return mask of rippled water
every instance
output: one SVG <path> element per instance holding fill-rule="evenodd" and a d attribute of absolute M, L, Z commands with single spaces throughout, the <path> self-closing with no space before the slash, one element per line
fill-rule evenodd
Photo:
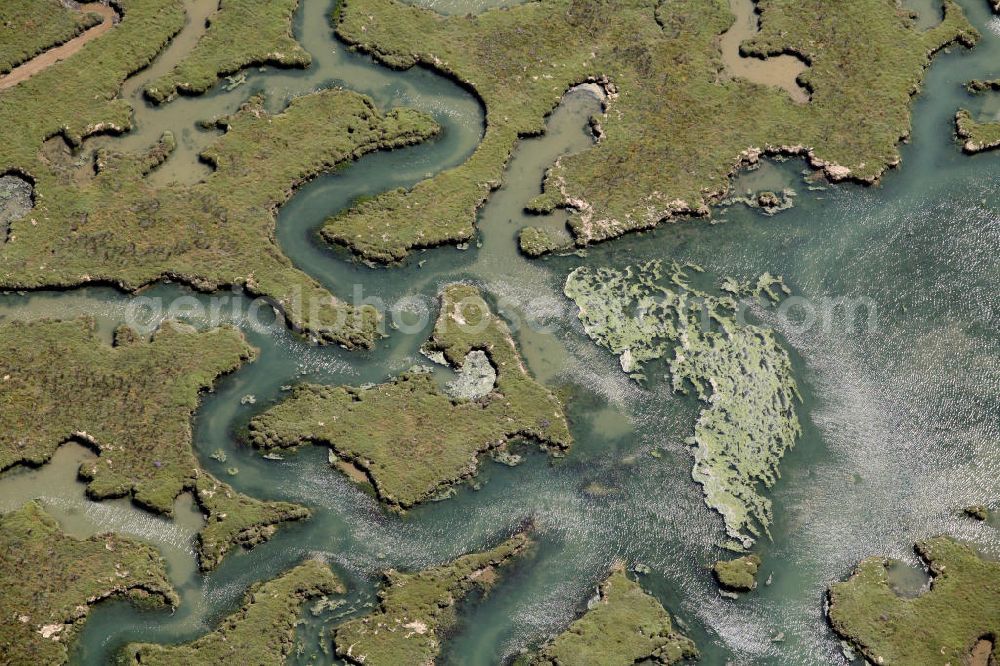
<path fill-rule="evenodd" d="M 251 496 L 299 501 L 315 509 L 312 520 L 282 528 L 274 539 L 249 553 L 232 554 L 212 575 L 197 575 L 185 545 L 196 522 L 160 529 L 152 541 L 166 550 L 183 602 L 175 613 L 139 611 L 124 603 L 101 603 L 83 632 L 75 660 L 103 664 L 125 641 L 189 641 L 233 609 L 250 583 L 275 575 L 310 553 L 323 553 L 351 587 L 351 608 L 363 613 L 382 568 L 424 566 L 493 544 L 529 516 L 535 519 L 539 545 L 485 601 L 463 611 L 463 627 L 445 646 L 445 663 L 490 664 L 559 630 L 579 611 L 614 559 L 645 563 L 653 572 L 641 579 L 696 639 L 707 663 L 828 664 L 844 661 L 822 615 L 824 589 L 867 555 L 894 556 L 913 564 L 912 542 L 943 531 L 973 541 L 988 554 L 1000 557 L 1000 541 L 993 527 L 955 516 L 960 507 L 997 498 L 999 351 L 996 247 L 1000 246 L 1000 155 L 963 156 L 952 140 L 952 117 L 959 105 L 989 111 L 991 101 L 968 98 L 960 85 L 968 78 L 996 75 L 1000 41 L 982 1 L 961 2 L 985 36 L 978 49 L 941 55 L 929 72 L 925 92 L 915 103 L 913 140 L 903 148 L 903 164 L 876 187 L 842 186 L 810 190 L 797 160 L 772 165 L 739 177 L 738 188 L 797 189 L 796 207 L 770 219 L 741 205 L 717 211 L 717 223 L 683 222 L 606 243 L 580 255 L 529 261 L 516 254 L 517 229 L 540 221 L 521 212 L 555 156 L 587 148 L 586 120 L 597 104 L 585 91 L 568 95 L 544 137 L 522 141 L 504 181 L 479 217 L 481 247 L 420 251 L 401 267 L 373 270 L 314 241 L 317 226 L 355 197 L 408 183 L 465 159 L 482 132 L 482 111 L 470 95 L 428 71 L 392 72 L 346 52 L 329 37 L 326 0 L 304 0 L 296 31 L 315 58 L 311 71 L 255 71 L 243 87 L 140 112 L 138 132 L 148 138 L 168 126 L 191 137 L 190 152 L 175 155 L 174 174 L 210 137 L 193 129 L 194 121 L 232 110 L 256 89 L 268 90 L 277 109 L 289 96 L 331 83 L 371 93 L 382 106 L 406 104 L 429 110 L 446 129 L 439 141 L 393 153 L 369 156 L 343 172 L 311 182 L 281 211 L 277 239 L 296 264 L 342 295 L 361 283 L 365 294 L 391 300 L 410 293 L 431 296 L 448 280 L 478 281 L 515 323 L 532 314 L 553 329 L 544 335 L 523 327 L 516 333 L 531 371 L 553 387 L 570 386 L 575 448 L 560 461 L 531 450 L 516 469 L 484 462 L 478 492 L 465 487 L 451 500 L 422 506 L 402 517 L 386 514 L 371 497 L 328 468 L 325 450 L 307 449 L 282 461 L 267 461 L 239 444 L 236 431 L 281 393 L 281 386 L 301 380 L 354 384 L 384 379 L 415 362 L 430 325 L 413 334 L 394 332 L 373 351 L 360 353 L 307 346 L 279 326 L 246 334 L 263 351 L 258 361 L 222 381 L 197 413 L 195 445 L 203 466 Z M 585 338 L 560 291 L 567 272 L 582 264 L 620 266 L 651 258 L 697 261 L 714 277 L 782 273 L 797 298 L 853 298 L 876 313 L 871 321 L 798 327 L 805 310 L 754 313 L 778 330 L 791 352 L 803 398 L 804 435 L 782 464 L 782 479 L 771 493 L 776 508 L 773 541 L 761 540 L 762 578 L 774 581 L 737 601 L 720 598 L 707 569 L 721 552 L 722 521 L 704 506 L 685 444 L 699 406 L 673 394 L 658 377 L 643 387 L 625 378 L 614 359 Z M 64 523 L 80 530 L 117 529 L 145 537 L 144 521 L 161 521 L 122 503 L 89 503 L 66 482 L 72 470 L 61 455 L 51 469 L 7 473 L 0 481 L 0 508 L 20 502 L 38 489 Z M 0 311 L 5 319 L 95 313 L 104 332 L 125 318 L 131 299 L 104 288 L 2 297 Z M 303 663 L 319 650 L 321 623 L 311 619 L 303 630 Z M 163 284 L 142 295 L 170 297 L 187 291 Z M 207 456 L 219 447 L 228 452 L 225 466 Z M 241 405 L 245 394 L 256 395 L 256 405 Z M 26 491 L 25 474 L 38 475 Z"/>

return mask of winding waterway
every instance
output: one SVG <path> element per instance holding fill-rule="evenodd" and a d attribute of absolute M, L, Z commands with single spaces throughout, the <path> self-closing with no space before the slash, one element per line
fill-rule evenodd
<path fill-rule="evenodd" d="M 359 284 L 365 296 L 392 303 L 404 296 L 432 297 L 447 282 L 463 278 L 479 282 L 515 324 L 529 315 L 548 325 L 546 334 L 521 325 L 516 333 L 531 371 L 550 386 L 570 386 L 574 449 L 559 461 L 530 450 L 517 468 L 484 462 L 478 491 L 463 487 L 454 498 L 422 506 L 401 517 L 386 513 L 373 498 L 328 467 L 324 450 L 312 447 L 278 461 L 264 459 L 238 442 L 239 428 L 297 381 L 356 384 L 383 380 L 417 362 L 431 323 L 394 331 L 370 353 L 309 346 L 277 323 L 258 331 L 239 315 L 230 317 L 262 351 L 259 360 L 227 378 L 204 401 L 195 419 L 195 447 L 203 466 L 250 496 L 298 501 L 315 510 L 311 520 L 281 528 L 275 538 L 247 553 L 233 553 L 210 575 L 197 574 L 189 542 L 199 520 L 188 504 L 171 524 L 121 502 L 90 503 L 71 477 L 82 450 L 66 449 L 40 470 L 13 470 L 0 477 L 0 510 L 38 495 L 76 535 L 112 528 L 148 539 L 163 549 L 182 602 L 176 611 L 140 611 L 121 601 L 96 606 L 73 655 L 78 664 L 105 664 L 126 641 L 178 641 L 196 638 L 234 608 L 250 583 L 274 576 L 313 552 L 325 555 L 351 588 L 349 608 L 360 614 L 371 603 L 381 569 L 421 567 L 493 544 L 530 516 L 535 520 L 539 545 L 487 599 L 464 610 L 462 628 L 445 646 L 444 663 L 489 665 L 560 630 L 581 609 L 614 560 L 650 566 L 642 580 L 699 643 L 704 663 L 843 664 L 840 647 L 823 620 L 823 590 L 848 574 L 859 558 L 879 553 L 913 562 L 912 542 L 943 531 L 973 541 L 988 555 L 1000 556 L 996 528 L 957 517 L 956 508 L 995 499 L 1000 462 L 1000 339 L 996 328 L 998 268 L 993 249 L 1000 245 L 1000 155 L 963 156 L 952 138 L 951 118 L 960 105 L 988 115 L 992 101 L 969 98 L 960 85 L 969 78 L 995 76 L 1000 46 L 984 1 L 960 2 L 985 38 L 975 50 L 942 54 L 929 71 L 924 94 L 915 101 L 913 138 L 903 149 L 903 164 L 875 188 L 803 182 L 801 161 L 772 164 L 738 178 L 738 189 L 797 189 L 796 207 L 770 219 L 741 205 L 716 211 L 716 223 L 684 222 L 620 239 L 575 255 L 529 261 L 515 251 L 519 227 L 540 222 L 521 210 L 538 191 L 544 170 L 559 155 L 588 148 L 587 120 L 599 103 L 586 91 L 571 92 L 549 120 L 545 136 L 521 141 L 500 188 L 480 214 L 478 244 L 418 252 L 401 267 L 374 270 L 316 242 L 316 229 L 355 198 L 411 183 L 466 159 L 482 135 L 482 108 L 468 92 L 426 70 L 391 71 L 347 51 L 330 36 L 328 0 L 305 0 L 296 18 L 295 33 L 314 58 L 309 70 L 253 70 L 241 86 L 152 108 L 137 98 L 142 84 L 184 54 L 204 20 L 193 20 L 160 60 L 125 86 L 137 107 L 136 131 L 124 138 L 93 140 L 139 149 L 170 128 L 182 146 L 154 176 L 165 181 L 198 178 L 196 155 L 214 136 L 194 123 L 235 109 L 254 91 L 266 90 L 272 109 L 316 87 L 339 85 L 369 94 L 383 107 L 406 105 L 427 110 L 445 128 L 440 138 L 423 146 L 366 157 L 345 171 L 317 179 L 300 190 L 279 215 L 277 238 L 288 257 L 335 293 L 350 296 Z M 776 507 L 772 541 L 760 540 L 765 586 L 736 602 L 720 596 L 706 568 L 721 555 L 722 521 L 704 506 L 685 443 L 699 407 L 657 378 L 641 387 L 584 336 L 560 291 L 566 275 L 579 264 L 622 266 L 653 258 L 698 262 L 714 277 L 782 273 L 795 295 L 818 304 L 825 298 L 851 298 L 874 310 L 874 320 L 805 327 L 766 311 L 756 315 L 777 328 L 792 353 L 803 400 L 804 435 L 782 463 L 782 479 L 771 493 Z M 0 296 L 2 319 L 92 314 L 106 333 L 126 317 L 135 298 L 103 288 Z M 320 645 L 325 627 L 308 615 L 297 663 L 330 662 Z M 209 298 L 172 285 L 157 285 L 138 298 Z M 204 17 L 214 3 L 191 0 L 192 15 Z M 228 455 L 225 465 L 208 456 L 220 447 Z M 563 218 L 541 220 L 559 229 Z"/>

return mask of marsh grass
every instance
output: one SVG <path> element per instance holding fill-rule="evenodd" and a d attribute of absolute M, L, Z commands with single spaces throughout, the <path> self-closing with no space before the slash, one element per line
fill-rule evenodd
<path fill-rule="evenodd" d="M 0 5 L 0 76 L 8 73 L 15 67 L 51 48 L 62 44 L 101 22 L 102 18 L 98 14 L 71 10 L 58 0 L 4 0 Z"/>
<path fill-rule="evenodd" d="M 68 661 L 68 647 L 85 621 L 93 603 L 111 597 L 124 597 L 144 605 L 176 605 L 179 601 L 167 578 L 164 561 L 153 547 L 132 539 L 108 533 L 81 540 L 66 536 L 55 521 L 37 502 L 30 502 L 21 508 L 0 517 L 0 661 L 6 664 L 60 664 Z"/>
<path fill-rule="evenodd" d="M 311 64 L 311 57 L 292 36 L 291 21 L 300 0 L 220 0 L 217 12 L 210 20 L 205 32 L 191 51 L 169 73 L 147 84 L 143 92 L 148 99 L 156 103 L 164 103 L 179 94 L 200 94 L 209 90 L 223 77 L 255 65 L 268 65 L 304 68 Z"/>
<path fill-rule="evenodd" d="M 457 605 L 474 592 L 486 593 L 498 583 L 499 569 L 524 552 L 532 543 L 525 533 L 520 533 L 492 550 L 466 555 L 446 564 L 415 573 L 407 573 L 391 570 L 385 573 L 383 586 L 379 593 L 379 605 L 372 613 L 339 626 L 334 631 L 334 643 L 337 655 L 349 663 L 370 666 L 396 666 L 402 664 L 433 664 L 441 649 L 441 640 L 458 624 Z"/>
<path fill-rule="evenodd" d="M 493 390 L 477 400 L 455 399 L 441 389 L 430 374 L 411 371 L 380 385 L 359 388 L 304 385 L 296 388 L 290 397 L 252 420 L 248 432 L 251 444 L 264 450 L 295 447 L 308 442 L 330 446 L 336 454 L 364 472 L 371 481 L 380 500 L 400 510 L 426 500 L 457 481 L 476 473 L 480 454 L 502 448 L 519 438 L 539 442 L 555 452 L 567 449 L 572 442 L 561 401 L 531 377 L 524 366 L 505 322 L 490 310 L 475 287 L 458 283 L 445 288 L 441 296 L 441 311 L 426 349 L 442 353 L 451 367 L 460 368 L 471 351 L 483 351 L 498 374 Z"/>
<path fill-rule="evenodd" d="M 392 190 L 330 218 L 322 232 L 329 242 L 345 245 L 366 258 L 387 262 L 402 260 L 411 249 L 468 240 L 473 234 L 477 209 L 500 183 L 504 167 L 519 137 L 542 133 L 544 120 L 569 88 L 587 81 L 596 82 L 606 91 L 605 111 L 592 120 L 599 139 L 594 148 L 560 159 L 546 177 L 543 209 L 558 205 L 572 209 L 571 229 L 579 246 L 600 241 L 684 215 L 707 215 L 708 204 L 725 195 L 732 171 L 769 153 L 800 154 L 837 181 L 848 178 L 869 182 L 900 160 L 896 144 L 910 132 L 910 98 L 918 89 L 933 53 L 955 42 L 972 46 L 978 35 L 952 0 L 946 0 L 943 22 L 929 31 L 920 31 L 895 0 L 861 0 L 831 4 L 826 0 L 760 0 L 761 32 L 742 46 L 745 56 L 796 54 L 810 65 L 799 80 L 811 93 L 809 104 L 796 103 L 782 90 L 727 77 L 717 40 L 734 22 L 726 0 L 658 2 L 643 0 L 557 0 L 527 3 L 465 16 L 446 16 L 396 0 L 346 0 L 337 13 L 337 35 L 391 67 L 427 66 L 474 90 L 486 107 L 486 129 L 481 144 L 466 162 L 407 189 Z"/>
<path fill-rule="evenodd" d="M 1000 563 L 981 558 L 971 547 L 943 535 L 917 544 L 914 549 L 930 571 L 933 580 L 929 590 L 915 597 L 903 597 L 894 592 L 888 581 L 887 562 L 881 558 L 870 558 L 861 562 L 850 579 L 831 586 L 829 592 L 829 620 L 835 631 L 858 648 L 869 662 L 889 666 L 920 664 L 967 664 L 973 648 L 982 638 L 991 640 L 991 661 L 1000 658 Z"/>
<path fill-rule="evenodd" d="M 192 449 L 191 417 L 198 405 L 200 393 L 210 389 L 219 375 L 234 371 L 257 354 L 235 329 L 220 329 L 197 333 L 166 323 L 147 342 L 125 327 L 117 329 L 113 347 L 98 339 L 92 321 L 83 319 L 72 321 L 15 322 L 0 327 L 0 470 L 19 464 L 40 465 L 48 461 L 59 446 L 69 440 L 81 441 L 100 455 L 80 468 L 79 475 L 88 482 L 87 494 L 95 499 L 129 496 L 142 507 L 170 516 L 177 495 L 191 490 L 208 521 L 197 537 L 201 568 L 214 568 L 231 548 L 238 545 L 249 547 L 270 537 L 279 522 L 307 517 L 308 511 L 300 506 L 279 502 L 264 502 L 237 493 L 202 470 Z"/>
<path fill-rule="evenodd" d="M 698 651 L 694 643 L 674 628 L 670 615 L 654 597 L 644 592 L 638 582 L 630 579 L 619 565 L 599 586 L 597 599 L 589 605 L 588 610 L 561 634 L 543 646 L 537 654 L 522 657 L 515 661 L 515 666 L 555 666 L 565 664 L 599 664 L 603 666 L 630 666 L 637 663 L 662 664 L 673 664 L 697 657 Z"/>
<path fill-rule="evenodd" d="M 297 625 L 300 619 L 302 605 L 305 601 L 329 595 L 340 595 L 346 592 L 345 587 L 324 561 L 310 559 L 274 579 L 253 585 L 244 597 L 241 607 L 233 614 L 223 619 L 215 630 L 191 642 L 177 645 L 131 644 L 123 650 L 128 663 L 149 666 L 173 666 L 177 664 L 196 664 L 206 666 L 222 666 L 236 663 L 255 664 L 281 664 L 294 650 Z"/>

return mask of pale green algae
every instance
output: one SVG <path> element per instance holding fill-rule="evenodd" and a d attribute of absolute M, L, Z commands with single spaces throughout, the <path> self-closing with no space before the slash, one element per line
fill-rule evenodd
<path fill-rule="evenodd" d="M 578 306 L 580 319 L 589 338 L 619 356 L 623 371 L 640 380 L 644 363 L 673 354 L 667 361 L 674 391 L 686 394 L 691 386 L 704 404 L 689 442 L 694 446 L 693 479 L 703 486 L 706 505 L 722 514 L 728 535 L 748 548 L 762 532 L 767 533 L 772 519 L 772 505 L 757 486 L 771 487 L 779 476 L 778 465 L 786 450 L 792 447 L 801 430 L 794 405 L 798 395 L 787 352 L 778 343 L 771 330 L 737 321 L 737 297 L 765 295 L 773 301 L 781 297 L 776 288 L 788 292 L 781 279 L 765 273 L 754 284 L 725 279 L 720 287 L 725 294 L 717 297 L 690 286 L 686 269 L 701 272 L 699 266 L 673 264 L 667 281 L 659 260 L 622 269 L 580 267 L 569 275 L 563 291 Z"/>

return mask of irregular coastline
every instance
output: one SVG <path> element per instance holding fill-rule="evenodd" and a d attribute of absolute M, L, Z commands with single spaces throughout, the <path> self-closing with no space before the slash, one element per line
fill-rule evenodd
<path fill-rule="evenodd" d="M 271 299 L 291 325 L 317 340 L 352 347 L 370 347 L 377 335 L 377 314 L 372 307 L 355 308 L 333 297 L 323 286 L 291 264 L 274 241 L 275 211 L 304 183 L 369 153 L 418 143 L 436 134 L 440 128 L 425 114 L 402 108 L 381 114 L 369 97 L 333 88 L 296 98 L 280 114 L 265 113 L 261 96 L 254 96 L 233 115 L 215 121 L 224 132 L 200 157 L 215 169 L 204 181 L 191 185 L 153 186 L 145 177 L 168 158 L 177 142 L 169 133 L 143 154 L 127 154 L 102 150 L 94 157 L 93 172 L 82 184 L 75 179 L 80 166 L 68 151 L 55 151 L 43 160 L 34 157 L 35 210 L 10 224 L 9 240 L 0 247 L 0 287 L 17 288 L 66 287 L 104 281 L 130 292 L 168 276 L 207 292 L 238 284 L 250 293 Z M 19 142 L 31 143 L 30 133 Z"/>
<path fill-rule="evenodd" d="M 168 73 L 144 86 L 143 91 L 146 98 L 157 104 L 166 103 L 179 94 L 197 95 L 206 92 L 218 83 L 221 78 L 252 66 L 270 66 L 304 68 L 311 64 L 312 59 L 292 35 L 291 22 L 300 0 L 271 0 L 262 3 L 256 0 L 221 0 L 215 13 L 208 22 L 207 29 L 187 56 Z"/>
<path fill-rule="evenodd" d="M 396 509 L 405 509 L 429 499 L 477 471 L 480 456 L 488 451 L 505 449 L 509 443 L 520 439 L 537 442 L 556 452 L 568 449 L 572 442 L 561 401 L 528 374 L 505 322 L 491 311 L 475 287 L 455 283 L 442 290 L 440 312 L 430 341 L 424 347 L 430 354 L 440 354 L 450 367 L 461 370 L 477 352 L 484 353 L 497 378 L 489 391 L 471 399 L 456 397 L 439 388 L 434 378 L 426 372 L 409 372 L 388 382 L 366 388 L 307 385 L 297 387 L 289 398 L 250 421 L 248 437 L 251 444 L 265 451 L 314 443 L 330 446 L 337 457 L 349 463 L 371 481 L 381 501 Z"/>
<path fill-rule="evenodd" d="M 122 650 L 129 664 L 147 666 L 186 664 L 225 666 L 236 663 L 257 664 L 282 664 L 293 652 L 295 645 L 295 629 L 300 620 L 300 610 L 303 603 L 308 600 L 346 593 L 346 588 L 325 562 L 315 559 L 310 559 L 274 579 L 253 585 L 244 596 L 242 606 L 233 614 L 225 618 L 215 630 L 193 641 L 177 645 L 143 644 L 134 642 Z"/>
<path fill-rule="evenodd" d="M 659 260 L 624 269 L 579 267 L 568 276 L 563 291 L 576 305 L 587 336 L 619 357 L 622 370 L 636 379 L 642 379 L 646 362 L 666 357 L 674 391 L 685 395 L 691 387 L 703 406 L 689 440 L 695 460 L 691 478 L 703 486 L 706 505 L 722 514 L 733 548 L 748 548 L 762 532 L 767 534 L 772 518 L 771 502 L 758 488 L 769 488 L 778 480 L 780 460 L 802 432 L 794 406 L 799 398 L 788 355 L 768 329 L 736 322 L 737 298 L 766 296 L 773 301 L 781 297 L 776 289 L 786 289 L 780 279 L 768 274 L 760 277 L 755 285 L 726 280 L 722 286 L 727 295 L 715 296 L 691 287 L 686 270 L 699 271 L 699 267 L 673 264 L 667 281 Z"/>
<path fill-rule="evenodd" d="M 257 524 L 246 530 L 241 529 L 237 530 L 239 537 L 220 537 L 221 541 L 218 543 L 228 544 L 232 546 L 242 543 L 249 545 L 260 539 L 268 538 L 272 532 L 273 534 L 273 526 L 264 526 Z M 221 496 L 228 499 L 232 499 L 235 492 L 233 489 L 226 485 L 209 476 L 202 476 L 198 478 L 205 482 L 201 487 L 212 493 L 221 493 Z M 971 653 L 974 659 L 981 657 L 985 661 L 992 648 L 995 647 L 996 641 L 985 638 L 981 638 L 972 646 Z M 474 351 L 465 356 L 464 359 L 460 360 L 460 366 L 452 366 L 457 368 L 460 370 L 469 370 L 470 378 L 472 372 L 473 358 L 472 354 L 481 353 L 481 352 Z M 712 643 L 709 648 L 710 650 L 724 643 L 729 647 L 729 639 L 725 637 L 717 638 L 713 637 L 710 643 Z M 205 554 L 210 548 L 214 549 L 215 545 L 207 546 L 202 545 L 201 548 L 202 552 L 200 556 L 204 568 L 209 568 L 214 565 L 205 566 L 204 562 L 208 560 Z M 559 246 L 555 243 L 549 242 L 547 248 L 537 254 L 541 254 L 555 250 L 565 249 L 565 246 Z M 561 193 L 555 193 L 559 196 L 552 197 L 552 191 L 549 191 L 546 196 L 553 200 L 552 206 L 557 206 L 564 202 L 560 202 Z M 231 509 L 224 508 L 227 505 L 219 505 L 223 508 L 218 508 L 214 510 L 215 514 L 225 516 L 230 514 Z M 386 549 L 388 553 L 388 558 L 394 558 L 399 554 L 394 545 Z M 216 638 L 220 636 L 223 643 L 228 642 L 233 639 L 233 635 L 226 635 L 225 632 L 220 631 L 218 636 Z M 546 245 L 546 238 L 536 238 L 540 247 Z M 793 643 L 799 639 L 799 637 L 793 634 L 789 639 L 789 644 Z M 202 511 L 207 514 L 211 514 L 213 512 L 205 507 L 204 503 L 201 506 Z M 160 638 L 151 636 L 149 637 L 143 636 L 143 640 L 161 640 Z M 225 650 L 228 646 L 217 642 L 216 646 L 223 650 Z M 594 125 L 600 136 L 601 130 L 600 123 L 594 123 Z M 817 622 L 813 622 L 808 626 L 814 630 L 818 628 Z M 269 552 L 260 554 L 266 559 L 269 558 L 273 555 Z M 625 497 L 627 496 L 625 491 L 620 491 L 616 486 L 615 491 L 621 493 L 621 497 Z M 240 480 L 242 483 L 247 476 L 246 469 L 244 472 Z M 219 575 L 223 576 L 229 575 L 226 573 L 232 569 L 228 568 L 227 567 L 226 571 Z M 374 557 L 375 550 L 372 550 L 369 554 L 366 550 L 366 555 L 370 555 Z M 427 270 L 433 270 L 434 265 L 432 261 Z M 974 525 L 969 529 L 980 529 L 980 525 Z M 212 557 L 217 559 L 221 559 L 222 555 L 221 553 Z M 402 211 L 397 212 L 401 217 L 406 215 L 406 213 Z M 774 641 L 783 640 L 784 638 L 784 634 L 781 634 L 782 638 L 775 638 Z M 362 481 L 369 480 L 362 472 Z M 306 511 L 300 507 L 295 507 L 295 505 L 289 505 L 299 510 Z M 380 550 L 379 552 L 378 558 L 385 557 Z M 814 610 L 818 608 L 818 604 L 809 607 Z M 482 395 L 472 396 L 472 399 L 478 399 Z M 338 379 L 338 381 L 352 381 L 349 379 Z M 172 654 L 185 654 L 182 652 L 178 651 Z M 642 367 L 637 367 L 635 371 L 640 371 Z M 756 603 L 751 600 L 751 604 L 743 604 L 746 605 L 752 605 Z M 526 354 L 531 354 L 532 352 L 528 351 L 526 347 Z M 597 499 L 595 504 L 604 500 Z M 0 234 L 0 238 L 4 238 L 5 234 Z M 952 506 L 952 511 L 954 511 L 954 506 L 960 506 L 960 504 Z M 7 176 L 10 177 L 14 177 L 20 179 L 20 176 Z M 394 368 L 390 371 L 395 372 L 397 368 Z M 220 625 L 219 630 L 223 629 L 223 625 Z M 816 618 L 819 617 L 817 609 L 816 614 Z M 265 638 L 262 636 L 258 636 L 255 638 Z M 984 644 L 986 652 L 983 652 L 983 648 Z M 62 142 L 60 138 L 58 141 L 61 145 Z M 245 582 L 240 584 L 245 587 Z M 419 624 L 415 629 L 420 629 Z M 631 250 L 631 244 L 627 247 Z M 970 501 L 967 497 L 964 501 Z M 411 518 L 417 518 L 417 516 L 411 516 Z M 211 606 L 217 610 L 217 606 Z M 709 654 L 713 655 L 716 653 L 710 652 Z M 209 653 L 201 653 L 202 656 Z M 244 565 L 236 564 L 237 567 Z M 237 494 L 238 498 L 243 496 Z M 826 640 L 826 638 L 822 638 L 819 640 Z M 973 663 L 980 663 L 977 661 L 973 661 Z M 848 174 L 847 178 L 852 178 Z M 448 394 L 448 389 L 444 391 Z M 240 587 L 240 591 L 242 591 L 243 587 Z M 816 602 L 815 598 L 811 601 Z M 971 521 L 966 521 L 967 523 L 971 523 Z M 706 624 L 711 624 L 710 622 L 706 622 Z M 266 637 L 270 639 L 271 635 Z M 230 660 L 233 658 L 230 654 Z M 2 224 L 2 220 L 0 220 L 0 224 Z M 97 622 L 97 618 L 95 618 L 95 622 Z M 212 543 L 215 543 L 214 538 Z M 248 562 L 251 561 L 248 557 Z M 275 465 L 271 467 L 278 467 Z M 731 604 L 730 604 L 730 606 L 736 606 Z M 994 635 L 992 632 L 990 636 Z M 297 540 L 296 545 L 299 543 Z M 253 599 L 249 602 L 252 603 Z M 448 508 L 451 508 L 449 504 Z M 171 626 L 177 626 L 172 624 Z M 766 642 L 764 644 L 766 648 Z M 600 573 L 597 574 L 599 577 Z M 781 583 L 779 583 L 780 588 Z M 700 623 L 701 618 L 699 618 Z"/>
<path fill-rule="evenodd" d="M 756 57 L 793 52 L 811 65 L 800 78 L 814 92 L 810 104 L 795 104 L 785 92 L 739 80 L 715 81 L 723 66 L 715 40 L 733 21 L 727 8 L 674 3 L 658 8 L 654 21 L 641 3 L 617 2 L 613 8 L 584 3 L 529 3 L 469 16 L 445 16 L 393 0 L 348 0 L 338 12 L 337 36 L 389 66 L 406 69 L 419 63 L 474 90 L 486 107 L 487 123 L 482 143 L 467 163 L 404 190 L 394 190 L 365 201 L 327 221 L 323 237 L 374 261 L 399 261 L 412 249 L 468 240 L 474 234 L 474 214 L 500 182 L 503 167 L 519 137 L 540 133 L 544 119 L 568 88 L 587 82 L 598 84 L 606 94 L 605 112 L 593 121 L 600 139 L 592 149 L 559 160 L 546 179 L 546 194 L 574 212 L 570 225 L 578 246 L 600 241 L 684 215 L 707 215 L 708 205 L 726 194 L 730 174 L 747 160 L 779 152 L 804 156 L 832 180 L 875 181 L 884 170 L 898 162 L 897 143 L 909 134 L 909 106 L 933 54 L 953 42 L 972 45 L 978 36 L 952 0 L 945 2 L 945 20 L 937 27 L 922 33 L 881 0 L 861 2 L 834 17 L 811 2 L 770 1 L 761 6 L 761 32 L 743 48 Z M 720 128 L 709 109 L 723 107 L 749 110 Z M 840 29 L 846 21 L 850 40 L 817 38 Z M 886 118 L 871 118 L 872 103 L 888 110 Z M 888 46 L 872 64 L 872 42 Z M 620 49 L 617 34 L 627 34 L 631 49 Z M 655 81 L 689 81 L 661 89 Z M 855 88 L 864 92 L 854 97 L 841 94 Z M 409 220 L 404 226 L 394 222 L 402 214 Z"/>
<path fill-rule="evenodd" d="M 127 496 L 147 510 L 170 516 L 177 496 L 191 490 L 208 520 L 198 536 L 199 562 L 203 569 L 213 568 L 232 547 L 264 541 L 281 521 L 303 519 L 309 514 L 303 507 L 281 502 L 265 502 L 241 495 L 202 471 L 192 449 L 191 419 L 203 391 L 209 390 L 220 375 L 232 372 L 257 354 L 238 331 L 227 329 L 195 333 L 171 324 L 164 325 L 146 342 L 128 328 L 117 329 L 113 347 L 97 339 L 91 320 L 16 322 L 0 326 L 0 396 L 5 407 L 0 414 L 0 471 L 21 464 L 37 466 L 46 463 L 60 445 L 69 440 L 81 442 L 100 455 L 79 468 L 79 476 L 87 482 L 87 494 L 96 500 Z"/>
<path fill-rule="evenodd" d="M 29 502 L 20 509 L 0 516 L 0 661 L 7 664 L 62 664 L 68 662 L 68 651 L 94 604 L 109 598 L 125 598 L 146 606 L 175 606 L 179 600 L 168 580 L 165 564 L 155 548 L 132 539 L 105 533 L 82 540 L 64 535 L 55 520 L 37 502 Z"/>
<path fill-rule="evenodd" d="M 1000 148 L 1000 122 L 982 123 L 975 121 L 969 111 L 962 109 L 957 112 L 955 117 L 956 135 L 962 143 L 963 151 L 967 154 L 972 155 Z"/>
<path fill-rule="evenodd" d="M 390 570 L 384 574 L 384 583 L 378 594 L 380 604 L 372 613 L 338 626 L 332 635 L 337 656 L 352 664 L 371 666 L 396 666 L 402 664 L 433 664 L 440 653 L 442 639 L 458 624 L 457 605 L 474 592 L 485 594 L 498 583 L 502 568 L 523 554 L 533 543 L 523 531 L 490 551 L 465 555 L 451 562 L 419 572 L 407 573 Z"/>
<path fill-rule="evenodd" d="M 694 642 L 675 629 L 670 616 L 656 598 L 643 591 L 638 583 L 628 578 L 622 566 L 617 566 L 606 580 L 599 585 L 597 598 L 588 603 L 587 611 L 561 634 L 542 646 L 536 654 L 517 657 L 512 666 L 554 666 L 566 664 L 599 664 L 603 666 L 630 666 L 634 664 L 674 664 L 698 658 L 698 651 Z"/>
<path fill-rule="evenodd" d="M 888 666 L 908 666 L 912 664 L 967 664 L 974 650 L 982 651 L 980 664 L 985 665 L 988 660 L 1000 660 L 1000 563 L 980 557 L 972 548 L 949 537 L 941 536 L 916 544 L 916 553 L 929 570 L 933 580 L 929 590 L 913 598 L 897 596 L 888 583 L 885 559 L 876 557 L 863 560 L 849 580 L 830 586 L 828 619 L 835 632 L 859 650 L 870 663 Z"/>

